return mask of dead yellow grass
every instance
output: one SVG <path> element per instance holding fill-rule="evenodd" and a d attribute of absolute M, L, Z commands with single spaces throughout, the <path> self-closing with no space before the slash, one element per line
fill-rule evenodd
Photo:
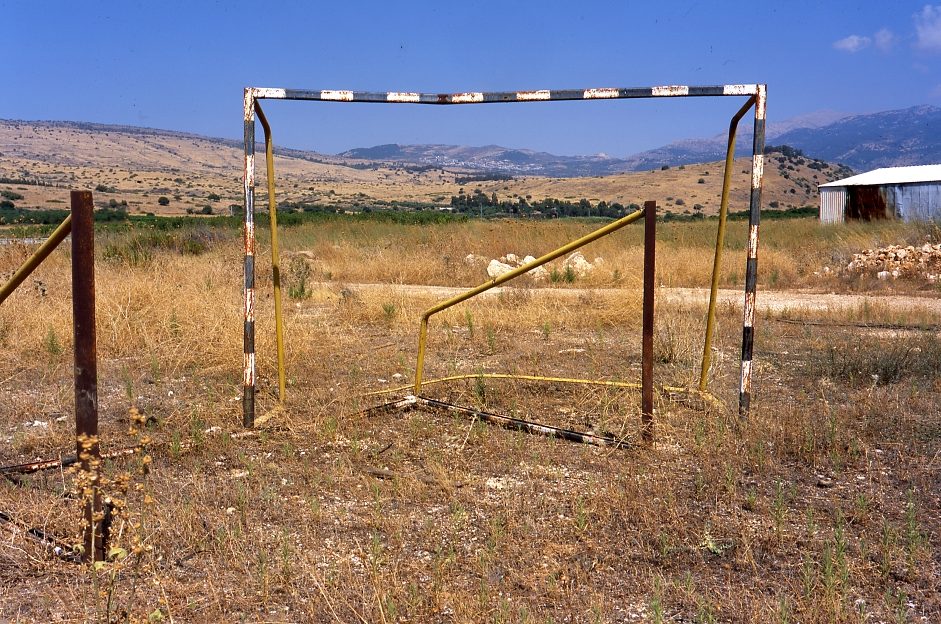
<path fill-rule="evenodd" d="M 224 240 L 199 257 L 161 250 L 140 266 L 100 260 L 97 267 L 101 421 L 105 448 L 132 443 L 125 432 L 132 404 L 151 418 L 153 464 L 130 516 L 150 550 L 127 559 L 112 582 L 108 563 L 100 576 L 57 561 L 7 523 L 0 525 L 0 619 L 106 621 L 101 589 L 111 590 L 114 618 L 186 621 L 659 621 L 842 622 L 938 617 L 938 509 L 935 496 L 939 378 L 926 367 L 904 368 L 900 382 L 857 381 L 859 365 L 814 367 L 821 344 L 868 341 L 854 329 L 762 322 L 756 352 L 755 405 L 747 422 L 734 417 L 741 329 L 738 309 L 720 308 L 712 388 L 731 409 L 700 411 L 658 396 L 656 444 L 623 451 L 591 448 L 495 429 L 475 421 L 418 411 L 368 416 L 356 412 L 374 402 L 361 394 L 411 380 L 418 314 L 439 297 L 434 291 L 406 296 L 391 286 L 357 290 L 356 282 L 478 283 L 479 274 L 454 272 L 463 254 L 555 245 L 592 226 L 584 223 L 480 223 L 419 227 L 335 221 L 284 231 L 290 251 L 314 250 L 310 296 L 287 300 L 289 400 L 255 437 L 232 440 L 240 422 L 241 266 L 239 240 Z M 564 290 L 541 294 L 522 288 L 465 304 L 433 320 L 428 375 L 512 372 L 635 380 L 639 373 L 638 297 Z M 50 286 L 46 298 L 25 289 L 0 306 L 0 429 L 3 465 L 56 454 L 72 447 L 68 258 L 61 250 L 36 275 Z M 636 392 L 473 379 L 428 388 L 438 398 L 567 427 L 630 435 L 639 428 Z M 56 494 L 72 477 L 49 474 L 16 485 L 0 480 L 0 507 L 28 526 L 74 540 L 79 505 Z M 660 307 L 657 319 L 657 382 L 691 382 L 699 356 L 702 307 Z M 709 223 L 664 226 L 660 273 L 665 282 L 702 283 L 713 229 Z M 812 223 L 767 224 L 761 266 L 787 280 L 804 256 L 821 258 L 834 243 Z M 259 415 L 276 407 L 270 268 L 260 253 L 258 314 Z M 609 274 L 573 284 L 604 286 L 639 261 L 636 232 L 598 246 Z M 905 233 L 899 228 L 835 229 L 846 246 Z M 2 247 L 0 270 L 11 268 L 26 252 Z M 116 459 L 105 466 L 109 476 L 138 464 Z M 744 235 L 734 229 L 729 244 L 740 251 Z M 449 266 L 440 256 L 443 246 L 458 259 Z M 58 349 L 46 339 L 49 326 L 57 331 Z M 741 270 L 735 251 L 727 271 Z"/>

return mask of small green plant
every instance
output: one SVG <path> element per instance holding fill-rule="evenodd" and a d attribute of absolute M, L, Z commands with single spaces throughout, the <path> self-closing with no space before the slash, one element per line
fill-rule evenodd
<path fill-rule="evenodd" d="M 57 357 L 63 353 L 63 348 L 60 342 L 54 327 L 50 326 L 43 338 L 42 343 L 43 348 L 50 356 Z"/>
<path fill-rule="evenodd" d="M 306 259 L 300 257 L 296 257 L 291 260 L 288 269 L 288 295 L 291 299 L 300 300 L 308 299 L 312 294 L 312 290 L 308 285 L 308 281 L 311 276 L 311 269 Z"/>
<path fill-rule="evenodd" d="M 467 328 L 468 332 L 468 338 L 473 340 L 474 336 L 474 330 L 475 326 L 473 316 L 469 310 L 465 310 L 465 324 Z"/>
<path fill-rule="evenodd" d="M 779 481 L 775 482 L 774 496 L 772 503 L 772 516 L 774 520 L 775 532 L 778 537 L 782 535 L 784 523 L 786 519 L 787 511 L 786 491 L 783 483 Z"/>
<path fill-rule="evenodd" d="M 391 302 L 386 302 L 382 304 L 383 316 L 386 322 L 391 323 L 395 317 L 397 313 L 397 307 L 395 303 Z"/>
<path fill-rule="evenodd" d="M 486 386 L 484 377 L 480 376 L 474 377 L 473 393 L 474 397 L 479 404 L 486 404 Z"/>
<path fill-rule="evenodd" d="M 551 327 L 549 321 L 544 321 L 541 326 L 541 333 L 544 340 L 548 340 L 550 336 L 551 331 Z"/>
<path fill-rule="evenodd" d="M 494 354 L 496 350 L 496 341 L 495 332 L 493 326 L 486 324 L 485 327 L 485 331 L 489 354 Z"/>

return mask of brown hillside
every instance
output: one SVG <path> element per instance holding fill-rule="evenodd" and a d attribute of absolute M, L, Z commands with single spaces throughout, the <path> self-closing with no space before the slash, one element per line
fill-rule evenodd
<path fill-rule="evenodd" d="M 211 207 L 214 213 L 226 213 L 230 204 L 242 204 L 242 149 L 236 144 L 199 137 L 169 133 L 82 128 L 61 124 L 1 121 L 0 126 L 0 177 L 16 180 L 40 181 L 51 186 L 3 183 L 0 187 L 22 195 L 15 206 L 25 208 L 56 208 L 64 202 L 62 188 L 115 189 L 96 193 L 96 201 L 103 206 L 111 200 L 127 203 L 129 211 L 179 214 Z M 619 202 L 625 205 L 655 199 L 669 212 L 714 214 L 718 209 L 723 165 L 719 162 L 599 177 L 573 178 L 521 178 L 511 181 L 477 182 L 461 187 L 454 180 L 468 172 L 439 170 L 417 173 L 393 166 L 378 166 L 350 159 L 316 155 L 318 162 L 295 156 L 277 156 L 278 200 L 346 206 L 368 206 L 372 200 L 420 201 L 445 206 L 463 187 L 468 194 L 476 188 L 505 200 L 520 197 Z M 763 206 L 783 208 L 817 204 L 817 184 L 844 176 L 847 171 L 810 159 L 773 153 L 766 158 Z M 731 197 L 731 210 L 746 210 L 748 203 L 750 158 L 736 159 Z M 259 145 L 257 165 L 260 204 L 264 199 L 265 170 L 263 146 Z M 168 206 L 159 206 L 160 196 L 171 200 Z"/>

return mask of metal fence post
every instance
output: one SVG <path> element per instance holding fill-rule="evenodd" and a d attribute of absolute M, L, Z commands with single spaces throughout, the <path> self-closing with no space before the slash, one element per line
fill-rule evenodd
<path fill-rule="evenodd" d="M 100 466 L 100 452 L 98 440 L 97 361 L 95 320 L 94 209 L 92 193 L 88 191 L 71 191 L 72 228 L 72 287 L 73 309 L 75 416 L 76 424 L 76 452 L 92 494 L 84 496 L 84 544 L 83 561 L 92 563 L 104 559 L 102 534 L 99 529 L 101 514 L 101 500 L 98 477 Z"/>
<path fill-rule="evenodd" d="M 757 269 L 761 196 L 764 161 L 766 103 L 766 85 L 758 85 L 756 95 L 753 146 L 753 157 L 749 215 L 749 228 L 746 265 L 740 388 L 739 403 L 739 415 L 746 418 L 750 410 L 752 384 L 754 329 L 757 282 Z"/>
<path fill-rule="evenodd" d="M 644 214 L 645 220 L 644 241 L 643 298 L 642 331 L 642 436 L 645 441 L 651 441 L 653 437 L 653 341 L 655 277 L 656 201 L 646 201 L 644 205 Z"/>

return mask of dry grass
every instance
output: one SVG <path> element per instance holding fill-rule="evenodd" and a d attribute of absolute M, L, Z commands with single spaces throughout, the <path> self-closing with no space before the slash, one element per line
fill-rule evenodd
<path fill-rule="evenodd" d="M 136 442 L 126 432 L 133 405 L 150 420 L 152 470 L 145 476 L 136 460 L 115 459 L 104 466 L 109 477 L 128 469 L 143 489 L 132 494 L 129 515 L 147 549 L 95 573 L 54 559 L 6 522 L 0 553 L 0 621 L 98 621 L 113 620 L 150 621 L 523 622 L 805 622 L 936 621 L 941 617 L 938 480 L 940 382 L 937 370 L 901 368 L 897 378 L 873 385 L 819 361 L 822 345 L 859 345 L 857 363 L 908 338 L 874 338 L 869 329 L 763 322 L 759 328 L 754 412 L 741 423 L 730 408 L 702 411 L 658 398 L 656 443 L 619 452 L 545 439 L 421 411 L 368 416 L 356 412 L 379 401 L 361 394 L 411 380 L 418 314 L 437 294 L 404 295 L 394 287 L 356 288 L 357 281 L 455 285 L 480 281 L 459 262 L 465 254 L 537 253 L 591 226 L 577 223 L 474 223 L 423 228 L 341 222 L 286 231 L 285 247 L 316 254 L 305 295 L 287 302 L 289 400 L 253 438 L 231 439 L 240 421 L 241 307 L 239 241 L 219 241 L 198 257 L 161 249 L 143 263 L 100 260 L 97 267 L 102 440 L 108 449 Z M 586 253 L 606 257 L 603 271 L 584 282 L 600 292 L 516 290 L 455 309 L 434 319 L 427 374 L 514 372 L 636 380 L 639 372 L 638 300 L 613 297 L 602 287 L 638 278 L 637 232 Z M 60 251 L 40 271 L 50 293 L 18 292 L 0 308 L 1 464 L 54 456 L 72 446 L 68 258 Z M 427 388 L 432 396 L 567 427 L 631 435 L 639 430 L 638 397 L 634 391 L 473 380 Z M 780 284 L 796 285 L 825 249 L 899 235 L 898 227 L 829 230 L 814 239 L 809 223 L 766 224 L 761 270 L 778 269 Z M 1 511 L 69 540 L 77 538 L 78 501 L 62 498 L 73 476 L 54 472 L 0 485 Z M 661 305 L 657 315 L 657 382 L 683 384 L 695 379 L 703 309 Z M 710 227 L 687 223 L 663 228 L 660 274 L 665 284 L 702 284 Z M 736 401 L 741 312 L 722 307 L 711 388 L 731 407 Z M 259 415 L 274 408 L 274 352 L 269 268 L 259 267 Z M 13 266 L 24 251 L 5 247 L 0 270 Z M 732 251 L 726 279 L 743 264 Z M 744 235 L 734 229 L 730 245 L 738 251 Z M 834 310 L 825 320 L 855 320 Z M 114 543 L 131 544 L 128 532 Z"/>

